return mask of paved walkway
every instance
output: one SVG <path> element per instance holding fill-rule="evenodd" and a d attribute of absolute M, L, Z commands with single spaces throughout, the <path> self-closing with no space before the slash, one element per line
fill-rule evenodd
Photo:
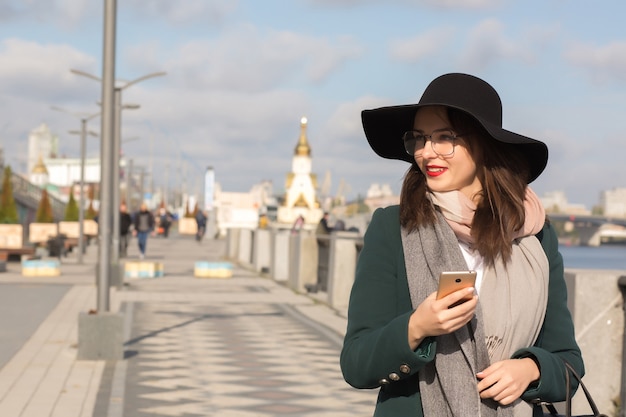
<path fill-rule="evenodd" d="M 0 273 L 0 290 L 15 291 L 18 285 L 23 291 L 58 284 L 56 291 L 47 291 L 56 303 L 47 314 L 31 314 L 43 321 L 28 337 L 15 332 L 29 316 L 29 307 L 16 302 L 15 318 L 8 327 L 24 342 L 15 354 L 0 365 L 0 417 L 89 417 L 218 416 L 222 417 L 317 416 L 367 416 L 372 414 L 376 392 L 354 390 L 344 382 L 337 364 L 346 320 L 324 304 L 307 296 L 296 294 L 270 279 L 236 265 L 232 279 L 206 279 L 193 277 L 194 262 L 201 260 L 223 260 L 225 241 L 206 240 L 200 245 L 190 237 L 174 235 L 167 239 L 149 238 L 146 261 L 164 262 L 165 277 L 153 279 L 127 279 L 122 289 L 111 290 L 111 311 L 122 313 L 125 321 L 125 359 L 120 361 L 76 361 L 78 315 L 96 307 L 97 291 L 95 280 L 96 245 L 88 247 L 83 264 L 77 264 L 75 254 L 63 259 L 61 277 L 21 277 L 19 263 L 9 263 L 8 272 Z M 137 260 L 136 242 L 132 240 L 127 260 Z M 40 290 L 35 297 L 47 297 Z"/>

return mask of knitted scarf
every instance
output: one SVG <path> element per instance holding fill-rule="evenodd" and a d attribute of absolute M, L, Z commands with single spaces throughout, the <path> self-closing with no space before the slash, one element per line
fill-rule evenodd
<path fill-rule="evenodd" d="M 500 259 L 493 267 L 485 269 L 475 316 L 468 325 L 451 334 L 436 337 L 436 358 L 419 372 L 419 381 L 424 417 L 459 417 L 470 416 L 493 417 L 520 417 L 533 415 L 531 406 L 520 400 L 509 406 L 502 406 L 491 400 L 481 400 L 476 387 L 476 373 L 488 367 L 491 363 L 508 358 L 518 349 L 532 345 L 538 336 L 546 310 L 549 273 L 548 262 L 540 243 L 534 235 L 542 229 L 545 213 L 534 193 L 529 188 L 526 197 L 526 224 L 512 241 L 512 257 L 506 268 Z M 468 270 L 467 265 L 459 247 L 459 240 L 471 243 L 470 226 L 475 207 L 461 192 L 435 193 L 429 196 L 438 209 L 436 223 L 419 229 L 411 234 L 402 229 L 402 237 L 409 288 L 413 307 L 417 307 L 427 296 L 437 289 L 439 274 L 443 271 Z"/>

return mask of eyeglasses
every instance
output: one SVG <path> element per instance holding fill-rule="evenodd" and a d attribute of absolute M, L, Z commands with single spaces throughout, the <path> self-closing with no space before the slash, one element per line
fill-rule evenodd
<path fill-rule="evenodd" d="M 437 129 L 429 135 L 425 135 L 423 132 L 415 130 L 406 131 L 403 135 L 403 139 L 406 152 L 411 155 L 421 155 L 425 146 L 427 139 L 430 139 L 432 149 L 438 156 L 445 157 L 449 157 L 453 156 L 455 150 L 456 140 L 463 135 L 458 135 L 449 129 Z"/>

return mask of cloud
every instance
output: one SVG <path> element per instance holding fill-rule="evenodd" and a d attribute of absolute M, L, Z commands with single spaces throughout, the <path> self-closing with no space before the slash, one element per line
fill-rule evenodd
<path fill-rule="evenodd" d="M 414 37 L 405 39 L 397 39 L 390 42 L 390 54 L 392 58 L 402 62 L 415 63 L 422 61 L 435 54 L 450 40 L 454 33 L 454 29 L 449 27 L 443 27 L 428 31 Z"/>
<path fill-rule="evenodd" d="M 434 8 L 447 9 L 456 9 L 460 8 L 467 9 L 482 9 L 491 8 L 500 4 L 501 4 L 501 0 L 415 0 L 411 3 L 417 4 L 421 4 L 429 6 Z"/>
<path fill-rule="evenodd" d="M 500 60 L 509 60 L 528 64 L 533 62 L 535 58 L 531 48 L 521 43 L 517 43 L 507 38 L 504 33 L 504 25 L 499 21 L 495 19 L 488 19 L 481 22 L 469 32 L 468 37 L 467 45 L 461 59 L 463 65 L 473 70 L 478 71 L 483 69 Z"/>
<path fill-rule="evenodd" d="M 502 3 L 502 0 L 388 0 L 384 5 L 396 4 L 412 6 L 424 6 L 436 9 L 480 9 L 491 8 Z M 377 3 L 377 0 L 308 0 L 311 4 L 316 5 L 336 7 L 345 6 L 358 6 Z"/>
<path fill-rule="evenodd" d="M 199 39 L 187 42 L 170 53 L 165 65 L 168 72 L 174 75 L 175 81 L 189 89 L 205 89 L 247 92 L 259 92 L 291 83 L 313 84 L 323 82 L 342 66 L 344 62 L 355 58 L 362 53 L 362 47 L 350 37 L 339 37 L 335 39 L 316 38 L 285 31 L 272 31 L 264 33 L 253 27 L 248 26 L 229 31 L 217 40 Z M 148 61 L 157 61 L 149 57 Z M 140 49 L 141 45 L 134 48 Z"/>
<path fill-rule="evenodd" d="M 235 12 L 238 6 L 238 0 L 186 0 L 182 1 L 162 0 L 128 0 L 124 2 L 124 6 L 131 8 L 136 18 L 145 19 L 160 18 L 174 25 L 198 22 L 216 24 L 223 22 L 225 18 Z"/>
<path fill-rule="evenodd" d="M 69 68 L 92 68 L 95 64 L 95 59 L 79 51 L 68 45 L 46 45 L 13 38 L 3 40 L 0 44 L 0 87 L 4 93 L 18 95 L 23 98 L 34 98 L 52 101 L 61 98 L 66 98 L 79 91 L 77 86 L 72 90 L 72 85 L 77 77 L 69 72 Z"/>
<path fill-rule="evenodd" d="M 135 20 L 147 21 L 157 19 L 165 21 L 173 25 L 181 25 L 191 23 L 204 23 L 219 24 L 228 16 L 235 12 L 238 6 L 238 0 L 186 0 L 182 1 L 160 0 L 126 0 L 118 3 L 118 16 L 121 7 L 130 12 Z M 98 17 L 101 21 L 103 12 L 103 2 L 90 0 L 0 0 L 0 21 L 20 20 L 26 18 L 30 20 L 34 18 L 39 21 L 52 23 L 65 29 L 75 27 L 89 18 Z"/>
<path fill-rule="evenodd" d="M 0 0 L 0 21 L 20 21 L 28 19 L 30 21 L 35 20 L 42 24 L 47 23 L 51 23 L 65 30 L 74 28 L 88 17 L 92 17 L 102 13 L 102 7 L 100 2 L 95 2 L 88 0 Z"/>
<path fill-rule="evenodd" d="M 359 140 L 363 139 L 364 135 L 361 122 L 361 112 L 365 109 L 370 109 L 394 104 L 391 99 L 367 95 L 358 97 L 350 101 L 340 102 L 332 109 L 332 114 L 327 118 L 322 132 L 322 136 L 330 138 L 329 142 L 358 139 Z"/>
<path fill-rule="evenodd" d="M 594 45 L 587 43 L 577 43 L 568 47 L 563 54 L 564 59 L 573 65 L 583 69 L 594 79 L 598 81 L 608 81 L 613 80 L 626 81 L 626 41 L 617 41 L 602 46 Z"/>
<path fill-rule="evenodd" d="M 333 177 L 333 188 L 337 188 L 341 178 L 351 190 L 353 198 L 358 192 L 362 195 L 366 192 L 374 177 L 377 182 L 390 184 L 395 191 L 399 192 L 401 181 L 408 164 L 397 161 L 386 160 L 376 155 L 369 145 L 364 134 L 361 122 L 361 110 L 393 104 L 390 99 L 367 95 L 339 104 L 333 110 L 331 114 L 318 129 L 312 120 L 309 137 L 314 157 L 313 162 L 315 171 L 321 179 L 326 171 L 331 172 Z"/>
<path fill-rule="evenodd" d="M 0 21 L 9 21 L 13 19 L 20 14 L 20 6 L 11 0 L 0 0 Z"/>

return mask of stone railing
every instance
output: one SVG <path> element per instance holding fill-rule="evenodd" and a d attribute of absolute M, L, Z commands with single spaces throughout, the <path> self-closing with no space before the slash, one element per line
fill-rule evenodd
<path fill-rule="evenodd" d="M 338 311 L 344 313 L 347 309 L 349 295 L 353 280 L 357 257 L 362 245 L 362 239 L 357 232 L 333 232 L 329 235 L 318 236 L 312 231 L 304 230 L 294 233 L 286 229 L 227 229 L 227 254 L 228 258 L 262 273 L 267 273 L 275 280 L 300 293 L 317 293 L 316 297 Z"/>
<path fill-rule="evenodd" d="M 345 232 L 334 232 L 326 236 L 316 236 L 312 231 L 302 231 L 294 235 L 288 230 L 271 230 L 229 229 L 227 235 L 227 255 L 231 260 L 264 274 L 299 293 L 307 293 L 336 310 L 339 315 L 346 316 L 350 292 L 354 278 L 357 258 L 363 243 L 362 239 L 357 233 Z M 617 415 L 617 406 L 620 402 L 624 325 L 623 297 L 618 282 L 620 276 L 626 276 L 626 271 L 582 270 L 566 270 L 565 277 L 568 288 L 568 303 L 575 325 L 578 342 L 582 351 L 586 368 L 585 383 L 601 411 L 610 416 Z M 589 412 L 581 389 L 574 398 L 574 412 L 579 413 Z"/>
<path fill-rule="evenodd" d="M 40 203 L 42 195 L 42 188 L 30 182 L 26 179 L 16 173 L 12 173 L 11 179 L 11 183 L 14 197 L 16 201 L 33 211 L 35 213 Z M 48 196 L 52 208 L 54 220 L 58 221 L 62 220 L 65 213 L 66 203 L 62 201 L 50 193 Z M 0 189 L 1 189 L 2 180 L 0 177 Z"/>

